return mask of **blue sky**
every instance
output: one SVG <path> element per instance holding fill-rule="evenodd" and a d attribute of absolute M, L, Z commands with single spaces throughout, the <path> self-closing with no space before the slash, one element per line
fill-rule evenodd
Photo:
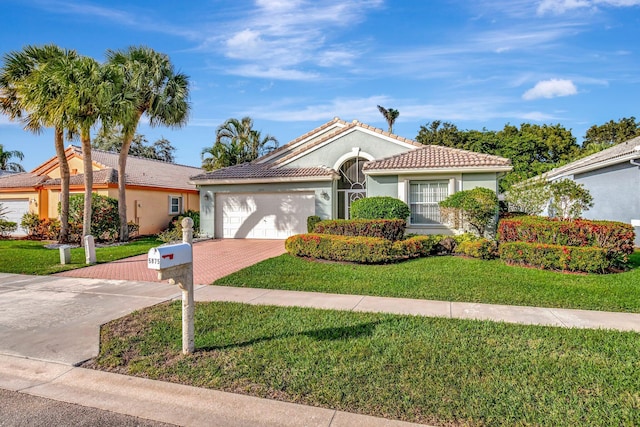
<path fill-rule="evenodd" d="M 283 144 L 337 116 L 348 121 L 355 119 L 386 130 L 387 126 L 376 105 L 401 111 L 393 131 L 404 137 L 415 138 L 421 125 L 434 120 L 452 121 L 461 129 L 500 129 L 507 123 L 561 124 L 572 131 L 580 143 L 587 127 L 628 116 L 640 117 L 640 0 L 483 0 L 473 1 L 451 0 L 410 1 L 396 0 L 203 0 L 195 2 L 146 1 L 0 0 L 4 20 L 0 32 L 0 54 L 31 44 L 55 43 L 103 61 L 105 49 L 120 49 L 132 45 L 147 45 L 170 56 L 177 69 L 191 77 L 191 111 L 188 125 L 178 130 L 142 126 L 138 129 L 152 142 L 163 135 L 175 145 L 178 163 L 200 166 L 200 151 L 214 142 L 216 127 L 230 117 L 252 116 L 256 129 L 276 137 Z M 0 115 L 0 145 L 26 154 L 22 163 L 28 171 L 54 155 L 52 132 L 33 135 Z"/>

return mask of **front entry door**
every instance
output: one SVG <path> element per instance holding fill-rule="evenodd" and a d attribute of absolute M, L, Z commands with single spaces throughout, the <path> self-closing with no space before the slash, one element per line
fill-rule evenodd
<path fill-rule="evenodd" d="M 347 190 L 339 190 L 339 193 L 341 193 L 344 201 L 345 210 L 344 215 L 344 219 L 350 219 L 351 215 L 351 204 L 355 201 L 362 198 L 366 197 L 366 190 L 354 189 Z"/>
<path fill-rule="evenodd" d="M 344 162 L 339 169 L 340 175 L 340 179 L 338 182 L 338 217 L 344 219 L 350 219 L 351 204 L 355 201 L 366 196 L 366 178 L 362 170 L 362 166 L 367 160 L 363 158 L 355 157 Z"/>

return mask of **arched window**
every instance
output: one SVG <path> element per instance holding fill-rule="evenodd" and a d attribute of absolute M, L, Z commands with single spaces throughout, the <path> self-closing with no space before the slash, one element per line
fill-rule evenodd
<path fill-rule="evenodd" d="M 363 164 L 369 160 L 361 157 L 357 157 L 346 160 L 339 168 L 340 178 L 338 185 L 338 217 L 346 219 L 350 217 L 349 213 L 351 203 L 356 200 L 366 196 L 366 178 L 362 170 Z"/>

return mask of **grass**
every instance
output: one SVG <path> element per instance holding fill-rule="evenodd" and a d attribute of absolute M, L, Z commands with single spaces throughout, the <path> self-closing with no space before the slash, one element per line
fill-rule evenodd
<path fill-rule="evenodd" d="M 196 352 L 188 357 L 181 354 L 181 321 L 180 302 L 152 307 L 102 326 L 100 355 L 86 366 L 114 372 L 395 419 L 441 425 L 497 426 L 530 425 L 640 425 L 640 341 L 638 333 L 516 325 L 491 322 L 264 306 L 252 306 L 233 303 L 197 303 L 195 326 Z"/>
<path fill-rule="evenodd" d="M 83 247 L 71 249 L 71 264 L 60 265 L 59 249 L 46 249 L 42 241 L 22 240 L 0 240 L 0 258 L 11 262 L 0 262 L 0 272 L 8 273 L 45 275 L 85 267 L 85 256 Z M 154 237 L 145 237 L 131 241 L 125 245 L 101 247 L 96 248 L 96 255 L 98 263 L 102 263 L 147 253 L 150 248 L 158 246 L 162 243 Z"/>
<path fill-rule="evenodd" d="M 428 257 L 395 264 L 383 265 L 364 265 L 318 262 L 297 258 L 287 254 L 267 260 L 217 280 L 214 284 L 233 286 L 396 297 L 499 304 L 628 312 L 640 312 L 640 251 L 636 251 L 630 258 L 631 270 L 623 273 L 602 275 L 568 274 L 506 265 L 499 260 L 487 261 L 457 257 Z"/>

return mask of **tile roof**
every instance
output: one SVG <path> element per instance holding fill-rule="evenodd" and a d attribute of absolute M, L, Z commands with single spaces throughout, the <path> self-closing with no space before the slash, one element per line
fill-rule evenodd
<path fill-rule="evenodd" d="M 94 184 L 117 184 L 118 182 L 117 170 L 110 168 L 99 170 L 93 172 L 93 180 Z M 70 185 L 83 185 L 84 181 L 84 174 L 70 175 Z M 45 186 L 55 186 L 60 185 L 60 178 L 53 179 L 49 179 L 42 183 Z"/>
<path fill-rule="evenodd" d="M 269 161 L 264 159 L 273 158 L 273 154 L 283 154 L 288 150 L 291 152 L 273 162 L 275 164 L 280 164 L 301 154 L 311 148 L 318 146 L 331 139 L 356 127 L 362 128 L 387 137 L 403 143 L 419 147 L 423 145 L 414 141 L 388 132 L 363 123 L 356 120 L 351 122 L 347 122 L 336 117 L 332 120 L 282 146 L 270 153 L 256 160 L 257 163 L 266 163 Z M 294 149 L 293 147 L 299 142 L 311 137 L 315 134 L 319 134 L 335 124 L 340 124 L 340 127 L 326 134 L 320 138 L 310 143 L 302 145 Z"/>
<path fill-rule="evenodd" d="M 628 160 L 628 157 L 640 158 L 640 136 L 601 151 L 567 164 L 563 166 L 553 169 L 544 175 L 548 178 L 553 178 L 567 174 L 578 169 L 587 168 L 596 168 L 601 163 L 615 161 L 620 158 L 620 162 Z"/>
<path fill-rule="evenodd" d="M 40 184 L 49 178 L 48 176 L 41 176 L 28 172 L 24 172 L 22 173 L 16 173 L 8 174 L 0 176 L 0 188 L 17 188 L 32 187 L 36 186 Z"/>
<path fill-rule="evenodd" d="M 195 186 L 189 183 L 190 177 L 203 172 L 204 170 L 200 168 L 182 165 L 144 158 L 129 155 L 127 161 L 126 172 L 127 185 L 134 185 L 154 187 L 195 190 Z M 112 169 L 114 172 L 105 172 L 104 175 L 97 175 L 94 171 L 94 180 L 99 178 L 105 180 L 104 183 L 111 182 L 117 183 L 118 157 L 118 153 L 109 152 L 92 148 L 92 161 L 106 169 Z M 81 147 L 71 146 L 74 152 L 82 157 L 82 151 Z M 110 177 L 108 173 L 115 173 L 115 181 Z M 105 181 L 111 179 L 111 181 Z"/>
<path fill-rule="evenodd" d="M 510 167 L 511 161 L 508 159 L 493 155 L 479 153 L 465 150 L 433 145 L 422 146 L 420 148 L 404 153 L 378 160 L 365 163 L 363 167 L 363 171 L 382 170 L 407 169 L 427 169 L 432 168 L 437 169 L 448 168 L 485 167 Z"/>
<path fill-rule="evenodd" d="M 190 179 L 194 181 L 203 180 L 223 180 L 246 179 L 273 178 L 287 178 L 332 177 L 335 173 L 332 169 L 321 167 L 293 168 L 274 168 L 268 164 L 246 163 L 220 169 L 194 176 Z"/>

